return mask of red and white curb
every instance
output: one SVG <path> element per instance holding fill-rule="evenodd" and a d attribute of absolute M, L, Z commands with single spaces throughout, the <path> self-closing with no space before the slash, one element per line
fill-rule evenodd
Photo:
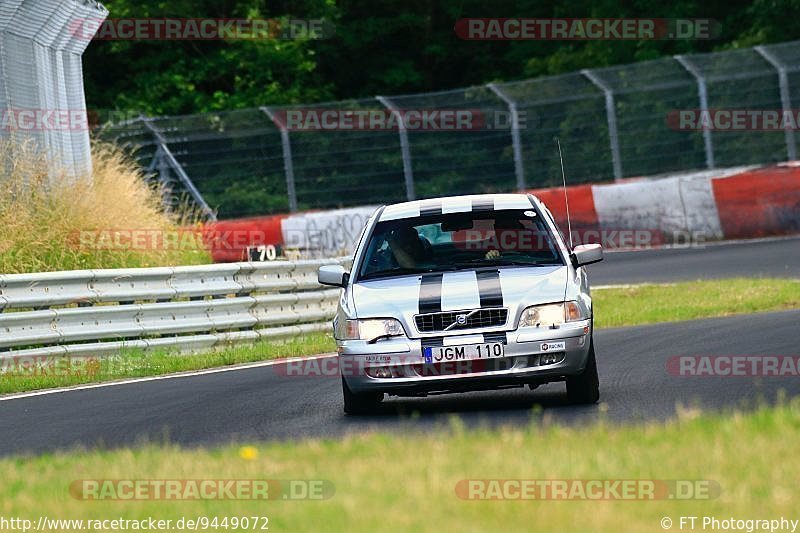
<path fill-rule="evenodd" d="M 682 239 L 709 241 L 756 238 L 800 233 L 800 162 L 790 162 L 766 167 L 743 167 L 691 173 L 650 179 L 636 178 L 608 184 L 570 186 L 568 190 L 573 232 L 584 242 L 614 241 L 616 232 L 647 232 L 648 245 L 669 245 L 680 234 Z M 364 225 L 378 205 L 216 222 L 213 227 L 218 235 L 258 234 L 263 241 L 255 244 L 271 244 L 277 247 L 317 250 L 323 256 L 350 252 Z M 544 202 L 562 227 L 566 227 L 566 213 L 563 190 L 559 188 L 530 190 Z M 247 243 L 238 242 L 212 248 L 212 254 L 216 263 L 245 260 Z"/>

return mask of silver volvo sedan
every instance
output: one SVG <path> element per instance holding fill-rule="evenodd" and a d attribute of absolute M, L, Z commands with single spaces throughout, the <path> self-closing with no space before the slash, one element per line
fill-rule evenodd
<path fill-rule="evenodd" d="M 535 196 L 520 194 L 492 194 L 422 200 L 380 207 L 369 219 L 357 243 L 351 273 L 338 265 L 320 267 L 318 282 L 344 288 L 333 325 L 338 348 L 345 412 L 352 415 L 371 412 L 386 395 L 411 396 L 538 385 L 549 382 L 565 381 L 568 398 L 573 403 L 596 403 L 600 397 L 594 348 L 592 303 L 585 265 L 603 260 L 601 245 L 583 245 L 570 249 L 548 209 Z"/>

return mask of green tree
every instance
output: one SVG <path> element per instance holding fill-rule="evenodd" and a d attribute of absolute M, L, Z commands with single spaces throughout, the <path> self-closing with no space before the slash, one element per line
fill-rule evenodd
<path fill-rule="evenodd" d="M 87 98 L 90 108 L 132 110 L 154 115 L 190 113 L 271 104 L 320 100 L 332 97 L 330 85 L 319 78 L 313 40 L 305 38 L 292 40 L 264 39 L 215 41 L 185 40 L 160 41 L 112 40 L 98 40 L 91 44 L 85 57 Z M 284 17 L 291 14 L 276 7 L 268 11 L 260 1 L 248 0 L 226 1 L 195 0 L 155 1 L 110 0 L 105 3 L 110 12 L 110 18 L 244 18 L 251 19 Z M 330 18 L 336 8 L 324 0 L 305 2 L 304 16 Z"/>

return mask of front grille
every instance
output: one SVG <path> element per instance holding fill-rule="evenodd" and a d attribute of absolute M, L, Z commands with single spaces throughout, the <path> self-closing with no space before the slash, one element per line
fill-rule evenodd
<path fill-rule="evenodd" d="M 508 310 L 504 308 L 484 308 L 480 309 L 461 311 L 453 311 L 425 314 L 415 315 L 415 322 L 419 332 L 424 333 L 486 328 L 504 326 L 507 320 Z M 463 317 L 459 324 L 459 316 Z"/>

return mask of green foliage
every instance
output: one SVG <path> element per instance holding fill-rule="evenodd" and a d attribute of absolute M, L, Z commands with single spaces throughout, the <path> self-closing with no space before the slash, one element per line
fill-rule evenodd
<path fill-rule="evenodd" d="M 309 39 L 285 40 L 269 39 L 231 40 L 224 41 L 173 40 L 169 41 L 101 40 L 92 43 L 86 54 L 86 88 L 90 108 L 132 110 L 152 115 L 181 114 L 280 103 L 308 101 L 331 98 L 330 86 L 316 74 L 316 53 Z M 277 18 L 291 13 L 265 9 L 262 2 L 251 0 L 217 2 L 209 0 L 179 0 L 174 2 L 117 0 L 105 1 L 112 19 L 121 18 Z M 303 17 L 330 18 L 334 8 L 324 0 L 302 2 Z"/>

